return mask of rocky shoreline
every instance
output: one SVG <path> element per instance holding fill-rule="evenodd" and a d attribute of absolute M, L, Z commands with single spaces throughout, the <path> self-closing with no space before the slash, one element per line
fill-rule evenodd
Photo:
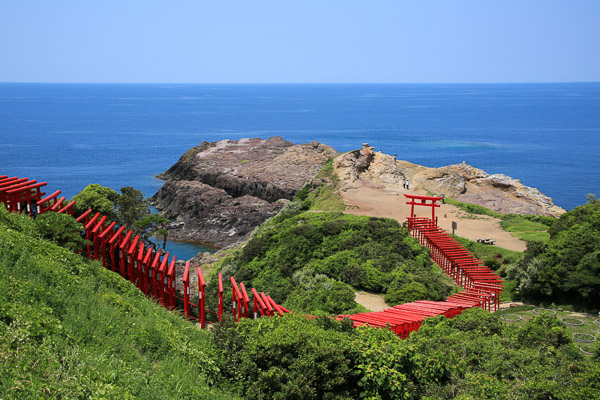
<path fill-rule="evenodd" d="M 412 187 L 453 198 L 460 201 L 480 205 L 501 213 L 532 214 L 558 216 L 566 211 L 536 189 L 523 185 L 520 181 L 501 174 L 492 175 L 464 163 L 438 168 L 430 168 L 397 159 L 364 145 L 362 149 L 341 154 L 329 146 L 316 142 L 295 145 L 279 137 L 272 137 L 266 140 L 258 139 L 223 140 L 218 142 L 205 142 L 189 150 L 170 168 L 158 177 L 167 181 L 152 198 L 154 206 L 165 216 L 174 221 L 169 227 L 169 237 L 175 240 L 198 242 L 220 247 L 230 246 L 244 242 L 255 228 L 280 211 L 286 203 L 293 199 L 296 192 L 309 182 L 329 159 L 334 158 L 333 169 L 339 180 L 337 189 L 343 191 L 365 185 L 384 187 L 400 187 L 407 178 Z"/>

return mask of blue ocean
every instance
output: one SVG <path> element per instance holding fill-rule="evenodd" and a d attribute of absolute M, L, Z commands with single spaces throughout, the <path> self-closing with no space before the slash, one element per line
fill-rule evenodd
<path fill-rule="evenodd" d="M 415 163 L 435 167 L 464 161 L 489 173 L 504 173 L 551 196 L 558 205 L 569 210 L 586 202 L 586 193 L 600 193 L 600 83 L 518 84 L 273 84 L 269 85 L 163 84 L 63 84 L 1 83 L 0 88 L 0 173 L 48 181 L 47 193 L 59 189 L 69 198 L 92 182 L 118 189 L 124 186 L 135 186 L 151 197 L 163 183 L 154 176 L 168 168 L 188 149 L 204 141 L 258 137 L 266 138 L 277 135 L 295 143 L 318 141 L 330 145 L 341 152 L 359 148 L 364 141 L 384 152 Z M 184 258 L 198 248 L 183 245 L 178 256 Z"/>

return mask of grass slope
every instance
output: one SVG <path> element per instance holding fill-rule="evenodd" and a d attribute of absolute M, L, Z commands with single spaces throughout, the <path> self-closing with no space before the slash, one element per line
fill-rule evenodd
<path fill-rule="evenodd" d="M 547 229 L 558 219 L 550 216 L 532 215 L 502 214 L 487 208 L 475 204 L 465 203 L 449 198 L 445 201 L 474 216 L 479 215 L 485 215 L 501 219 L 500 223 L 503 230 L 509 232 L 514 236 L 526 241 L 536 240 L 534 241 L 548 242 L 550 237 Z"/>
<path fill-rule="evenodd" d="M 0 361 L 0 398 L 61 398 L 167 399 L 182 398 L 231 399 L 231 395 L 208 386 L 220 374 L 216 365 L 218 355 L 209 334 L 147 299 L 130 283 L 96 263 L 87 260 L 36 236 L 33 222 L 24 217 L 7 213 L 4 207 L 0 207 Z"/>

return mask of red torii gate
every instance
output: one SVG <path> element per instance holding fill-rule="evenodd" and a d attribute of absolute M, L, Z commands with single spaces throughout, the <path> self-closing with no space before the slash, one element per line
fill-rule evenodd
<path fill-rule="evenodd" d="M 440 201 L 444 198 L 443 197 L 429 196 L 422 196 L 418 195 L 404 194 L 406 198 L 412 201 L 405 203 L 411 205 L 411 210 L 410 217 L 415 217 L 414 210 L 414 206 L 426 206 L 431 207 L 432 214 L 431 221 L 436 222 L 435 215 L 435 208 L 441 206 L 435 202 Z M 415 200 L 420 200 L 420 202 L 416 202 Z M 431 201 L 431 204 L 426 202 Z"/>

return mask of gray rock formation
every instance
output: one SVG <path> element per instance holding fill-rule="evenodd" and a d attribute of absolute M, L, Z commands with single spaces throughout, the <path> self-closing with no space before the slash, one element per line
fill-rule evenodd
<path fill-rule="evenodd" d="M 297 145 L 277 137 L 267 139 L 242 139 L 235 141 L 204 142 L 185 153 L 180 160 L 158 177 L 167 181 L 153 198 L 154 205 L 167 217 L 175 221 L 169 227 L 169 237 L 173 239 L 208 243 L 221 247 L 244 241 L 254 228 L 279 211 L 287 201 L 291 200 L 296 192 L 312 179 L 329 158 L 335 157 L 338 153 L 331 147 L 315 142 Z"/>

